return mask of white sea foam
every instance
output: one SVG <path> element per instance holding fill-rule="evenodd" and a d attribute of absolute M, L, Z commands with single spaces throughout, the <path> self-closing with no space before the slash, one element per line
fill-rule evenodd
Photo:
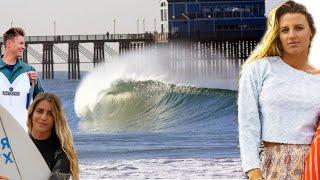
<path fill-rule="evenodd" d="M 186 159 L 151 159 L 129 160 L 110 160 L 106 161 L 104 160 L 92 161 L 94 160 L 86 161 L 80 161 L 80 169 L 81 173 L 80 178 L 88 180 L 105 179 L 220 179 L 243 179 L 245 178 L 242 172 L 239 158 L 206 159 L 195 159 L 190 158 Z"/>

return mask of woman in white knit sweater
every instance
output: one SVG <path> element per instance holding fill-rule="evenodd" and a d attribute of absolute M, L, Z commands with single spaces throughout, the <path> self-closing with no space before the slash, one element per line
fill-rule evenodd
<path fill-rule="evenodd" d="M 250 56 L 243 67 L 239 84 L 238 112 L 239 130 L 239 143 L 243 169 L 251 179 L 300 179 L 303 172 L 305 154 L 312 140 L 318 122 L 318 118 L 320 111 L 320 70 L 313 67 L 308 63 L 308 58 L 310 45 L 316 31 L 312 17 L 307 11 L 304 6 L 293 1 L 287 1 L 270 12 L 268 19 L 268 29 L 265 35 L 255 51 Z M 262 141 L 264 145 L 262 164 L 260 161 L 259 150 Z"/>

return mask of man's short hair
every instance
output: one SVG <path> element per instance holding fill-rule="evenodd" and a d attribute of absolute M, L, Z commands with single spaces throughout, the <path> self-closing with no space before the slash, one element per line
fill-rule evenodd
<path fill-rule="evenodd" d="M 3 44 L 6 45 L 7 40 L 12 39 L 15 37 L 20 36 L 24 37 L 25 35 L 25 33 L 23 29 L 19 27 L 12 27 L 3 34 Z"/>

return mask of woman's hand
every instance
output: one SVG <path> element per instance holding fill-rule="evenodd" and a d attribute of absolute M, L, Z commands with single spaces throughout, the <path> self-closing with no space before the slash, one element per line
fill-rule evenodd
<path fill-rule="evenodd" d="M 260 169 L 256 168 L 257 169 L 253 169 L 249 171 L 248 172 L 247 174 L 249 178 L 249 180 L 262 180 L 262 173 Z"/>
<path fill-rule="evenodd" d="M 0 174 L 0 180 L 8 180 L 8 178 L 4 176 L 1 176 Z"/>

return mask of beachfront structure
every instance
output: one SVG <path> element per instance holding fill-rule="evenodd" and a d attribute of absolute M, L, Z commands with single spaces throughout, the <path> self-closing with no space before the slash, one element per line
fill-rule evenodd
<path fill-rule="evenodd" d="M 168 4 L 167 0 L 160 0 L 160 19 L 161 31 L 159 32 L 163 33 L 167 33 L 169 32 L 168 29 L 169 28 L 168 21 Z"/>
<path fill-rule="evenodd" d="M 266 26 L 265 7 L 265 0 L 160 0 L 161 12 L 161 32 L 165 32 L 168 31 L 170 38 L 179 38 L 215 40 L 237 39 L 235 40 L 244 39 L 260 39 L 263 34 L 264 34 Z"/>

